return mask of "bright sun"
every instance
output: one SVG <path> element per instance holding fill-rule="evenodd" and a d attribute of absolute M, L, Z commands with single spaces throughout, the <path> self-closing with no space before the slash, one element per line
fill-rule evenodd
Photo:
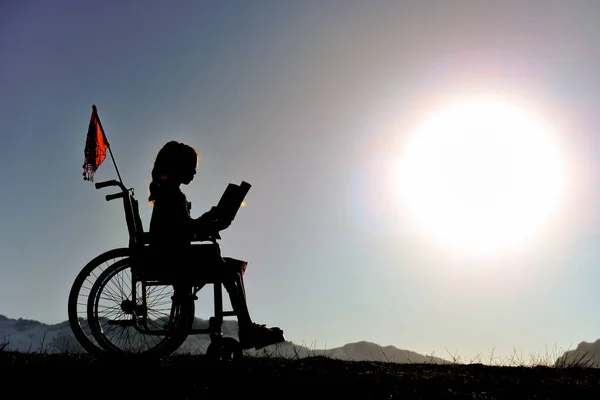
<path fill-rule="evenodd" d="M 535 238 L 548 224 L 561 204 L 565 183 L 565 162 L 554 134 L 548 125 L 517 105 L 493 100 L 478 100 L 439 111 L 422 123 L 401 152 L 396 176 L 398 195 L 409 220 L 428 237 L 444 247 L 464 252 L 494 254 L 516 248 Z"/>

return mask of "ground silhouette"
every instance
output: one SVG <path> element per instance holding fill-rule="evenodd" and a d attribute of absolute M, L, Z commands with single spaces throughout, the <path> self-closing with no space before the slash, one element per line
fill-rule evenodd
<path fill-rule="evenodd" d="M 306 399 L 317 398 L 350 399 L 600 399 L 600 370 L 591 368 L 513 367 L 487 366 L 479 364 L 464 365 L 408 364 L 373 362 L 343 361 L 320 356 L 298 359 L 271 357 L 246 357 L 238 362 L 213 362 L 200 355 L 174 355 L 158 359 L 115 358 L 97 359 L 85 354 L 51 354 L 6 352 L 0 352 L 0 371 L 6 386 L 18 387 L 20 394 L 29 398 L 42 397 L 101 399 L 232 399 L 256 398 L 263 399 Z"/>

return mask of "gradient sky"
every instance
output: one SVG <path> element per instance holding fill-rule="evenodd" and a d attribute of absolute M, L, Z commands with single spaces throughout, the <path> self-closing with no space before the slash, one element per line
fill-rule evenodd
<path fill-rule="evenodd" d="M 82 178 L 83 152 L 92 103 L 96 105 L 124 184 L 135 189 L 146 227 L 152 210 L 145 202 L 153 159 L 162 145 L 173 138 L 196 147 L 201 161 L 196 179 L 184 190 L 193 204 L 194 217 L 215 205 L 227 183 L 245 180 L 253 185 L 235 222 L 221 235 L 224 254 L 249 261 L 246 282 L 251 313 L 257 322 L 283 327 L 288 340 L 318 348 L 332 348 L 360 339 L 442 357 L 457 355 L 466 361 L 482 356 L 508 357 L 515 351 L 526 360 L 600 338 L 600 264 L 597 163 L 600 98 L 599 1 L 352 1 L 13 1 L 0 4 L 0 180 L 3 184 L 0 217 L 0 313 L 54 324 L 67 319 L 67 295 L 78 272 L 93 256 L 128 243 L 121 203 L 103 200 L 110 190 L 97 190 Z M 467 254 L 446 254 L 414 234 L 397 216 L 389 173 L 391 162 L 419 115 L 441 97 L 506 92 L 536 106 L 557 129 L 569 158 L 572 184 L 560 222 L 533 247 L 487 259 L 473 259 Z M 96 182 L 117 177 L 109 157 L 96 174 Z M 201 296 L 197 317 L 210 317 L 210 297 Z"/>

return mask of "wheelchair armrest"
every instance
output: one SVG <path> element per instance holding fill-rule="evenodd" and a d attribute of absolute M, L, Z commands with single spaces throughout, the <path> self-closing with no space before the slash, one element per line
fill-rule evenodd
<path fill-rule="evenodd" d="M 214 239 L 213 241 L 213 237 L 201 237 L 194 235 L 192 239 L 191 238 L 191 242 L 208 242 L 206 241 L 214 242 L 214 240 L 220 240 L 221 238 L 219 233 L 218 232 L 214 235 Z"/>

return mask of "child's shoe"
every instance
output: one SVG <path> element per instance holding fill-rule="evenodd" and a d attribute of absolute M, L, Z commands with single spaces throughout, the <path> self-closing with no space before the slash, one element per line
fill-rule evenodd
<path fill-rule="evenodd" d="M 241 328 L 239 331 L 240 346 L 244 349 L 254 348 L 258 350 L 267 346 L 285 341 L 282 330 L 277 327 L 268 328 L 265 324 L 261 325 L 254 323 L 248 328 Z"/>

